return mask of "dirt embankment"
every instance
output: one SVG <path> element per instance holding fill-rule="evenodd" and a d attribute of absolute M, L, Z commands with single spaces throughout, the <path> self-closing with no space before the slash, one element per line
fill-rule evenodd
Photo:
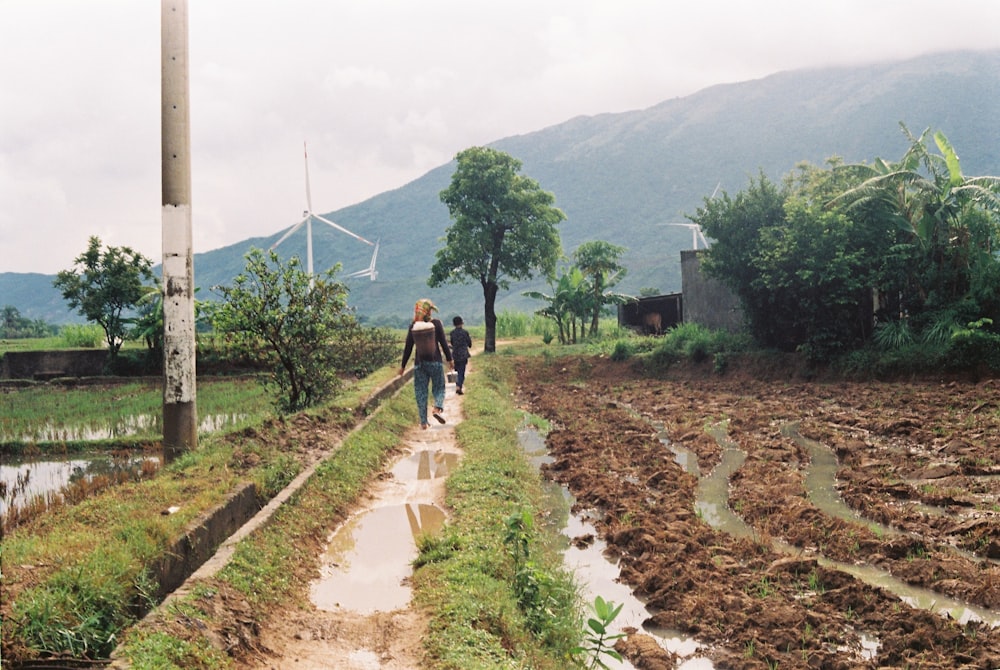
<path fill-rule="evenodd" d="M 1000 607 L 1000 382 L 925 382 L 874 383 L 802 382 L 788 375 L 766 382 L 751 371 L 714 375 L 710 366 L 674 370 L 653 379 L 631 364 L 585 358 L 524 364 L 519 375 L 526 404 L 554 423 L 548 442 L 554 459 L 548 474 L 569 486 L 581 506 L 598 508 L 604 513 L 598 529 L 621 560 L 622 577 L 655 613 L 650 624 L 692 635 L 709 647 L 718 668 L 1000 668 L 1000 630 L 973 618 L 963 622 L 909 604 L 890 591 L 858 578 L 843 566 L 859 566 L 964 603 L 997 622 Z M 694 453 L 702 476 L 719 463 L 726 444 L 747 454 L 730 479 L 728 504 L 752 530 L 747 536 L 720 531 L 695 511 L 699 476 L 685 470 L 660 438 Z M 813 459 L 804 445 L 810 440 L 835 453 L 837 489 L 856 519 L 830 513 L 814 502 L 807 480 Z M 791 551 L 776 549 L 777 541 L 791 546 Z"/>

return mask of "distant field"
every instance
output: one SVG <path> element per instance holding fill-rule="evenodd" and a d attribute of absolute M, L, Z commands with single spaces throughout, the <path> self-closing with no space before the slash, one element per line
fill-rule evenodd
<path fill-rule="evenodd" d="M 0 396 L 0 445 L 24 442 L 50 443 L 85 439 L 75 436 L 108 431 L 120 426 L 132 439 L 156 439 L 160 433 L 158 420 L 162 412 L 162 385 L 157 379 L 89 386 L 69 387 L 48 384 L 16 389 L 6 389 Z M 272 412 L 273 406 L 263 387 L 254 379 L 242 377 L 199 380 L 197 384 L 197 410 L 200 417 L 228 417 L 215 420 L 215 429 L 235 427 L 252 421 Z"/>

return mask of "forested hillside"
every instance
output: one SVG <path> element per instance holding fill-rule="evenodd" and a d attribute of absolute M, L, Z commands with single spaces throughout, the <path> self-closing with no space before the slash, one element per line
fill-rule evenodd
<path fill-rule="evenodd" d="M 959 153 L 965 175 L 1000 174 L 1000 138 L 994 122 L 1000 112 L 1000 51 L 951 53 L 864 67 L 791 71 L 748 82 L 719 85 L 639 111 L 576 118 L 532 133 L 501 139 L 491 145 L 523 161 L 523 172 L 553 194 L 568 219 L 559 226 L 566 254 L 586 240 L 601 239 L 629 248 L 623 260 L 630 273 L 619 289 L 634 294 L 647 287 L 670 293 L 680 289 L 679 251 L 691 247 L 691 231 L 664 223 L 683 222 L 717 189 L 735 194 L 759 171 L 778 181 L 802 160 L 820 164 L 833 155 L 852 162 L 899 158 L 909 146 L 898 125 L 903 122 L 917 135 L 927 127 L 943 131 Z M 445 317 L 461 312 L 472 324 L 482 319 L 482 297 L 479 285 L 430 290 L 425 282 L 449 220 L 437 194 L 448 185 L 454 166 L 447 164 L 402 187 L 325 216 L 371 240 L 381 239 L 377 281 L 351 280 L 352 303 L 361 315 L 375 322 L 407 319 L 414 299 L 428 295 L 439 304 Z M 24 316 L 60 323 L 80 320 L 63 308 L 48 275 L 0 273 L 0 304 L 14 304 Z M 277 221 L 273 237 L 252 239 L 195 255 L 195 277 L 201 301 L 214 297 L 210 287 L 228 283 L 244 267 L 243 255 L 253 246 L 266 248 L 282 235 L 287 224 Z M 314 225 L 314 257 L 318 270 L 342 260 L 346 272 L 365 268 L 372 249 L 322 225 Z M 497 308 L 535 309 L 537 304 L 520 296 L 525 284 L 498 298 Z M 305 254 L 305 234 L 298 234 L 278 247 L 283 254 Z M 544 290 L 544 281 L 529 286 Z"/>

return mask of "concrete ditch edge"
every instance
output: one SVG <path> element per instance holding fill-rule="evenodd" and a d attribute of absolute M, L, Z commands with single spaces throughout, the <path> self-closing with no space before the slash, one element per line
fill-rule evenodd
<path fill-rule="evenodd" d="M 320 460 L 304 470 L 261 508 L 253 484 L 246 484 L 228 497 L 226 501 L 198 518 L 168 551 L 160 562 L 163 588 L 166 593 L 159 604 L 147 613 L 136 625 L 155 620 L 170 603 L 189 594 L 198 581 L 211 577 L 224 567 L 232 557 L 238 542 L 268 523 L 276 510 L 304 485 L 323 461 Z M 365 416 L 348 434 L 363 428 L 384 399 L 394 394 L 412 378 L 412 368 L 383 385 L 370 395 L 359 408 Z M 133 668 L 130 662 L 117 657 L 113 651 L 109 667 L 121 670 Z"/>

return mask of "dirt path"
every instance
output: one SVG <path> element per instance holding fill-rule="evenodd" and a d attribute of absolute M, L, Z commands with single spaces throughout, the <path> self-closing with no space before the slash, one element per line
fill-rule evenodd
<path fill-rule="evenodd" d="M 555 426 L 546 441 L 555 460 L 545 470 L 572 490 L 579 507 L 599 510 L 598 532 L 621 562 L 622 578 L 655 614 L 647 624 L 698 638 L 718 668 L 1000 668 L 1000 430 L 1000 394 L 995 380 L 978 383 L 808 383 L 738 371 L 719 377 L 709 369 L 673 370 L 651 379 L 624 363 L 584 358 L 524 365 L 518 373 L 527 404 Z M 724 503 L 745 526 L 747 533 L 721 531 L 698 506 L 703 480 L 721 463 L 726 452 L 743 455 L 723 485 Z M 832 456 L 837 492 L 857 519 L 831 515 L 819 501 L 810 479 L 820 452 L 806 449 L 814 442 Z M 884 584 L 865 577 L 869 574 L 969 604 L 958 616 L 913 605 Z M 672 446 L 694 457 L 694 472 L 683 466 Z"/>
<path fill-rule="evenodd" d="M 313 584 L 313 602 L 300 611 L 284 612 L 261 627 L 260 643 L 269 650 L 267 658 L 251 668 L 262 670 L 294 668 L 298 670 L 412 670 L 421 666 L 422 640 L 426 633 L 426 617 L 411 605 L 382 607 L 379 600 L 396 598 L 408 602 L 409 561 L 416 555 L 412 537 L 426 525 L 427 510 L 444 508 L 444 476 L 460 454 L 455 442 L 455 425 L 462 420 L 462 396 L 455 396 L 453 383 L 448 385 L 445 406 L 445 426 L 433 422 L 427 431 L 415 426 L 404 435 L 404 457 L 387 469 L 351 518 L 342 526 L 338 536 L 347 534 L 348 558 L 342 553 L 331 560 L 341 563 L 325 568 L 323 572 L 336 578 L 336 586 L 324 589 L 322 578 Z M 365 547 L 360 528 L 368 523 L 369 531 L 380 537 L 377 548 Z M 397 524 L 403 513 L 404 509 L 412 534 Z M 388 520 L 373 521 L 379 511 L 387 511 Z M 412 396 L 411 385 L 400 392 Z M 315 605 L 319 600 L 324 608 Z"/>

